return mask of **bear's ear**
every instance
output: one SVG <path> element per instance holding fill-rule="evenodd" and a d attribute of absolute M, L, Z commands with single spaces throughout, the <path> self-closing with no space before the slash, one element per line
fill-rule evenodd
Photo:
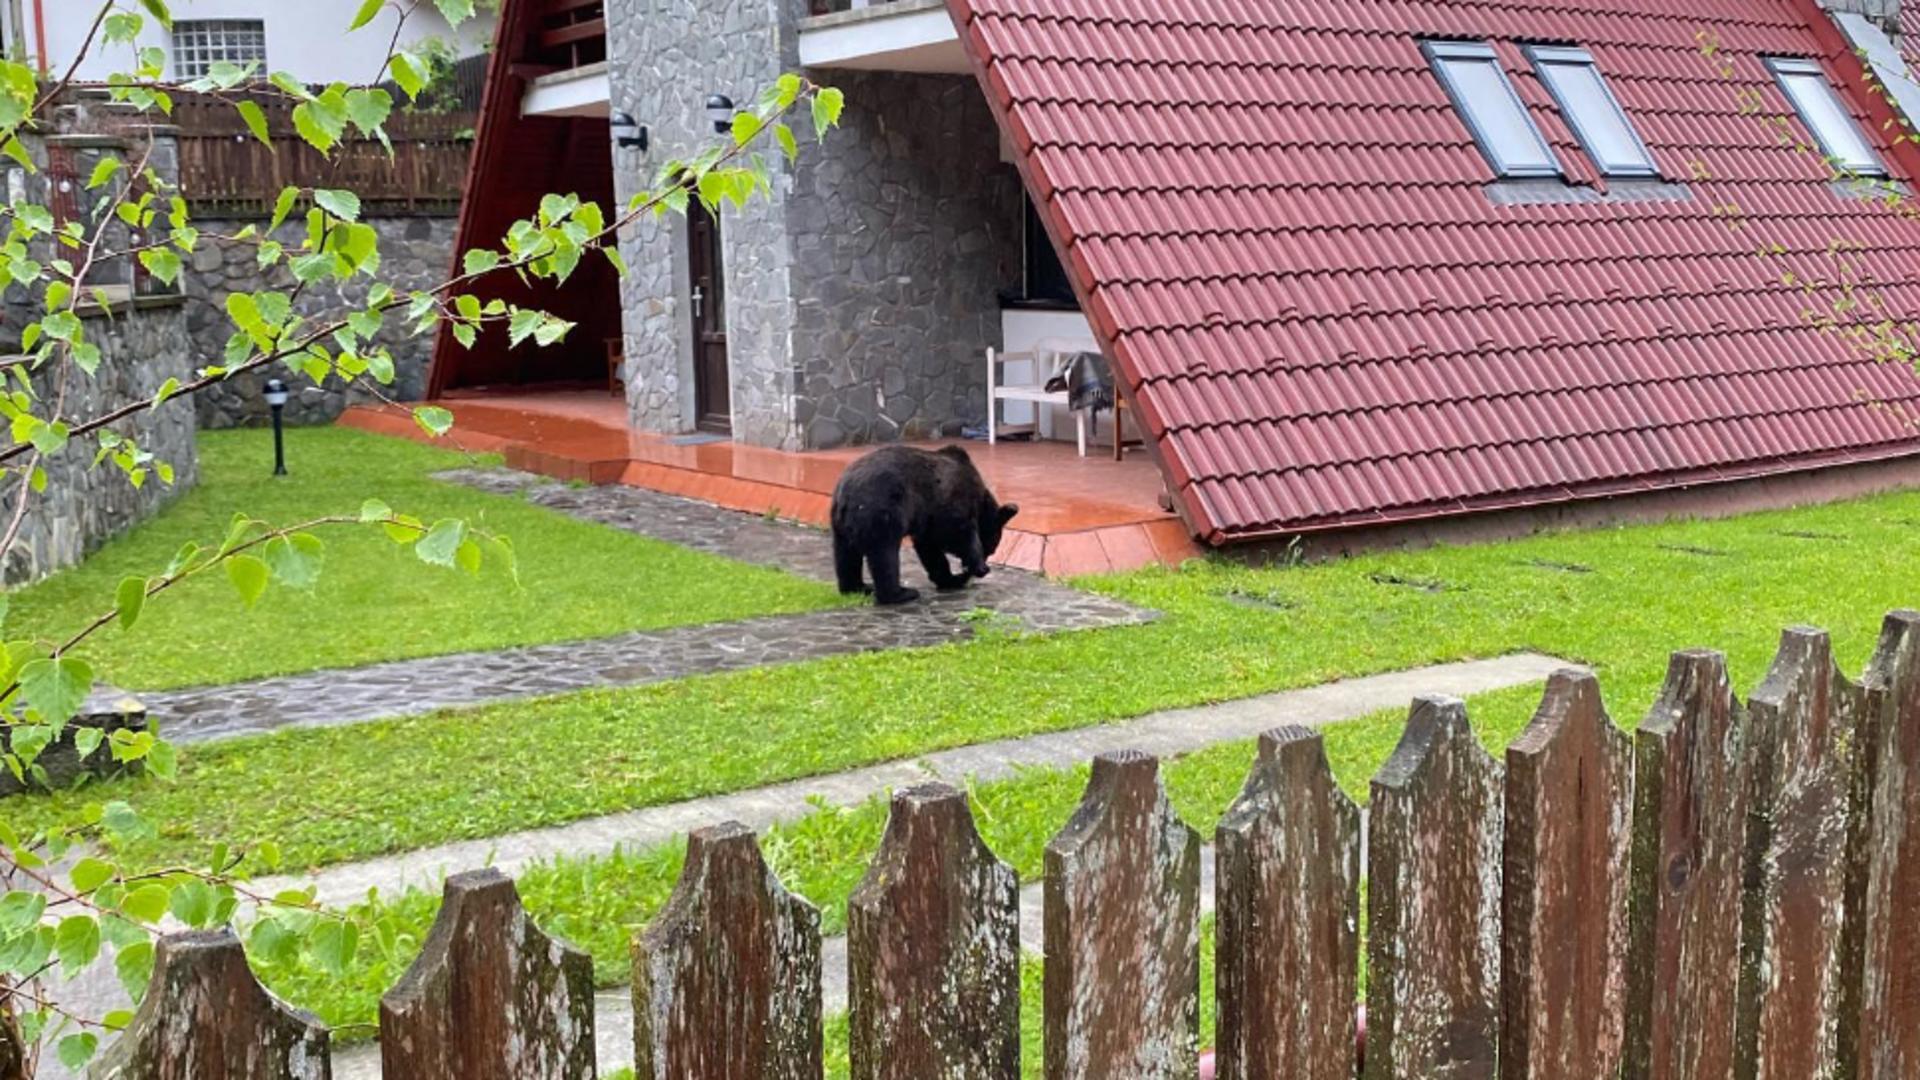
<path fill-rule="evenodd" d="M 998 517 L 1001 524 L 1003 525 L 1012 519 L 1019 511 L 1017 504 L 1003 504 L 998 509 Z"/>

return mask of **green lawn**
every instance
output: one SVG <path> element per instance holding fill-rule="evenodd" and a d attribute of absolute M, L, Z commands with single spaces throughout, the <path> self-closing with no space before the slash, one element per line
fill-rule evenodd
<path fill-rule="evenodd" d="M 1906 494 L 1720 522 L 1610 529 L 1475 547 L 1380 555 L 1320 566 L 1253 569 L 1217 562 L 1081 583 L 1168 612 L 1160 624 L 1047 638 L 1002 638 L 930 650 L 839 660 L 403 722 L 259 739 L 189 755 L 189 775 L 178 788 L 117 786 L 167 821 L 167 835 L 144 856 L 190 855 L 201 842 L 175 823 L 182 816 L 204 835 L 247 834 L 248 821 L 309 861 L 503 830 L 921 752 L 928 748 L 1124 717 L 1145 711 L 1414 664 L 1534 648 L 1597 666 L 1617 721 L 1630 727 L 1653 702 L 1670 650 L 1704 643 L 1727 650 L 1741 692 L 1760 682 L 1782 626 L 1805 622 L 1833 629 L 1844 668 L 1858 672 L 1871 650 L 1883 612 L 1920 599 L 1911 568 L 1920 549 L 1920 494 Z M 625 982 L 628 938 L 669 893 L 682 856 L 676 848 L 556 862 L 523 873 L 520 888 L 539 921 L 594 953 L 602 982 Z M 763 846 L 789 886 L 823 906 L 829 933 L 844 925 L 844 904 L 882 832 L 886 806 L 878 801 L 850 810 L 826 809 L 767 835 Z M 1067 819 L 1085 781 L 1085 769 L 1032 771 L 974 789 L 980 827 L 989 844 L 1031 881 L 1039 874 L 1044 843 Z M 432 918 L 436 897 L 415 893 L 374 909 L 389 922 L 393 952 L 366 958 L 351 979 L 331 981 L 304 971 L 269 972 L 275 986 L 336 1020 L 363 1017 L 401 969 Z M 1207 835 L 1240 786 L 1254 750 L 1244 742 L 1212 748 L 1169 764 L 1168 780 L 1180 813 Z M 1341 782 L 1358 798 L 1398 738 L 1403 712 L 1393 711 L 1328 729 L 1328 751 Z M 1538 687 L 1489 693 L 1470 702 L 1481 740 L 1496 753 L 1523 725 L 1537 702 Z M 367 765 L 315 770 L 319 785 L 284 795 L 294 810 L 248 795 L 244 778 L 327 759 Z M 516 754 L 514 769 L 490 771 L 483 794 L 464 776 L 436 785 L 425 764 L 436 754 Z M 372 763 L 417 761 L 420 772 L 398 783 Z M 70 796 L 21 804 L 34 814 L 71 813 Z M 379 799 L 358 814 L 352 799 Z M 700 739 L 675 738 L 696 723 Z"/>
<path fill-rule="evenodd" d="M 202 482 L 155 518 L 106 546 L 80 566 L 10 595 L 9 635 L 63 636 L 111 605 L 115 586 L 123 576 L 160 573 L 184 541 L 218 544 L 236 510 L 284 526 L 332 514 L 354 514 L 369 496 L 427 521 L 453 516 L 511 539 L 519 554 L 520 589 L 501 572 L 465 573 L 428 566 L 366 526 L 336 527 L 325 532 L 325 571 L 312 593 L 274 588 L 250 611 L 220 574 L 209 574 L 155 599 L 132 631 L 107 630 L 84 652 L 102 678 L 128 689 L 156 689 L 232 682 L 271 675 L 418 656 L 603 636 L 628 631 L 814 609 L 840 602 L 830 586 L 692 551 L 579 520 L 508 497 L 487 494 L 430 479 L 431 472 L 472 463 L 462 455 L 337 427 L 289 431 L 290 476 L 270 477 L 271 437 L 263 431 L 209 432 L 200 437 Z"/>
<path fill-rule="evenodd" d="M 453 840 L 486 836 L 923 753 L 931 749 L 1069 727 L 1383 670 L 1532 649 L 1596 665 L 1617 716 L 1632 722 L 1652 701 L 1670 649 L 1709 643 L 1729 651 L 1738 685 L 1757 683 L 1783 624 L 1808 623 L 1832 628 L 1849 670 L 1865 661 L 1884 611 L 1920 600 L 1912 569 L 1920 547 L 1920 494 L 1903 494 L 1733 520 L 1608 529 L 1481 546 L 1374 555 L 1326 565 L 1256 569 L 1219 561 L 1090 581 L 1086 585 L 1166 612 L 1154 625 L 1042 637 L 1003 636 L 937 648 L 850 657 L 333 729 L 293 731 L 188 750 L 178 785 L 125 783 L 9 805 L 21 824 L 68 818 L 102 795 L 129 798 L 162 824 L 159 838 L 129 855 L 162 861 L 196 857 L 214 836 L 236 843 L 274 838 L 294 866 L 313 866 Z M 1345 776 L 1357 784 L 1390 747 L 1398 722 L 1381 723 Z M 1506 695 L 1478 717 L 1494 733 L 1512 732 L 1529 710 L 1522 696 Z"/>

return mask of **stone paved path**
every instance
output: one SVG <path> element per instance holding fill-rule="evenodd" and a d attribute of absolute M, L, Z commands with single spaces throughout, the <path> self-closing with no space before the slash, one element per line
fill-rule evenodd
<path fill-rule="evenodd" d="M 866 652 L 934 645 L 971 638 L 989 610 L 1001 627 L 1028 632 L 1047 633 L 1145 623 L 1154 613 L 1018 571 L 1001 569 L 962 592 L 939 594 L 923 585 L 924 601 L 895 608 L 864 606 L 633 633 L 598 639 L 334 669 L 217 687 L 137 693 L 172 741 L 191 743 L 292 727 L 329 726 L 562 692 L 631 686 L 698 675 Z M 828 539 L 821 531 L 628 487 L 573 488 L 530 475 L 502 470 L 456 470 L 440 478 L 500 494 L 516 494 L 561 512 L 696 549 L 824 580 L 832 577 Z"/>
<path fill-rule="evenodd" d="M 1168 759 L 1226 742 L 1248 740 L 1273 727 L 1292 724 L 1317 726 L 1355 719 L 1383 710 L 1404 708 L 1417 695 L 1437 692 L 1461 697 L 1538 682 L 1567 663 L 1549 656 L 1520 654 L 1485 660 L 1460 662 L 1352 679 L 1206 706 L 1165 711 L 1119 722 L 966 746 L 832 774 L 593 818 L 559 826 L 429 848 L 327 868 L 314 875 L 262 880 L 258 886 L 268 894 L 283 888 L 313 886 L 322 903 L 345 904 L 364 898 L 370 888 L 390 896 L 410 887 L 437 889 L 445 875 L 489 864 L 516 875 L 530 864 L 557 856 L 590 857 L 621 849 L 636 851 L 666 843 L 698 827 L 734 819 L 758 830 L 807 816 L 820 806 L 853 807 L 895 788 L 931 779 L 993 781 L 1032 767 L 1070 768 L 1110 750 L 1137 749 Z"/>

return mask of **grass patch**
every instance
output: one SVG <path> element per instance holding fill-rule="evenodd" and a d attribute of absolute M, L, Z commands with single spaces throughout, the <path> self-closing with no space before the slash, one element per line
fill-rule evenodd
<path fill-rule="evenodd" d="M 342 428 L 312 428 L 289 432 L 290 476 L 271 477 L 271 436 L 263 431 L 220 431 L 200 435 L 201 483 L 161 513 L 103 548 L 80 566 L 10 595 L 10 632 L 62 637 L 110 606 L 121 577 L 159 573 L 186 540 L 217 543 L 238 510 L 283 526 L 332 514 L 354 514 L 369 496 L 428 521 L 454 516 L 512 539 L 519 554 L 521 589 L 491 570 L 477 577 L 427 566 L 371 529 L 328 529 L 325 573 L 312 593 L 275 588 L 249 611 L 218 572 L 188 583 L 156 600 L 131 632 L 106 631 L 82 652 L 102 678 L 128 689 L 150 690 L 234 682 L 287 673 L 423 656 L 605 636 L 621 632 L 816 609 L 841 602 L 830 586 L 712 556 L 581 520 L 528 503 L 433 480 L 430 473 L 471 463 L 467 456 Z"/>
<path fill-rule="evenodd" d="M 461 839 L 481 837 L 905 757 L 949 746 L 1083 726 L 1148 712 L 1442 661 L 1538 650 L 1596 666 L 1615 716 L 1630 724 L 1652 703 L 1671 649 L 1708 643 L 1728 652 L 1738 687 L 1758 683 L 1784 625 L 1805 623 L 1833 629 L 1843 665 L 1857 671 L 1870 650 L 1884 611 L 1920 600 L 1912 579 L 1920 494 L 1902 494 L 1721 521 L 1612 528 L 1479 546 L 1372 555 L 1328 565 L 1254 568 L 1220 560 L 1087 581 L 1083 585 L 1166 613 L 1152 625 L 1039 637 L 1002 634 L 936 648 L 863 655 L 331 729 L 295 731 L 188 749 L 177 785 L 130 781 L 9 803 L 20 828 L 75 819 L 87 802 L 126 797 L 162 826 L 159 838 L 128 854 L 137 860 L 194 860 L 215 836 L 234 844 L 273 838 L 293 866 L 314 866 Z M 1475 714 L 1484 731 L 1515 731 L 1532 707 L 1528 693 L 1493 697 Z M 1379 723 L 1362 749 L 1372 755 L 1397 734 L 1398 718 Z M 1778 536 L 1784 529 L 1847 536 L 1817 544 Z M 1380 582 L 1381 577 L 1448 583 L 1441 592 Z M 1729 551 L 1732 557 L 1701 558 L 1675 547 Z M 571 554 L 551 553 L 552 570 L 566 576 Z M 1543 563 L 1593 568 L 1572 574 Z"/>

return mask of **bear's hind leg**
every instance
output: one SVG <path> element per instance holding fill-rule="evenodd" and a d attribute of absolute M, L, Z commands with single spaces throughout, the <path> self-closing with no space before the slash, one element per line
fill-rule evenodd
<path fill-rule="evenodd" d="M 843 594 L 864 594 L 873 591 L 863 580 L 863 556 L 858 547 L 843 537 L 837 528 L 833 534 L 833 546 L 836 574 L 839 591 Z"/>
<path fill-rule="evenodd" d="M 897 542 L 878 545 L 868 555 L 876 602 L 882 605 L 894 605 L 912 602 L 920 598 L 917 590 L 902 586 L 900 579 L 900 568 L 899 547 Z"/>

